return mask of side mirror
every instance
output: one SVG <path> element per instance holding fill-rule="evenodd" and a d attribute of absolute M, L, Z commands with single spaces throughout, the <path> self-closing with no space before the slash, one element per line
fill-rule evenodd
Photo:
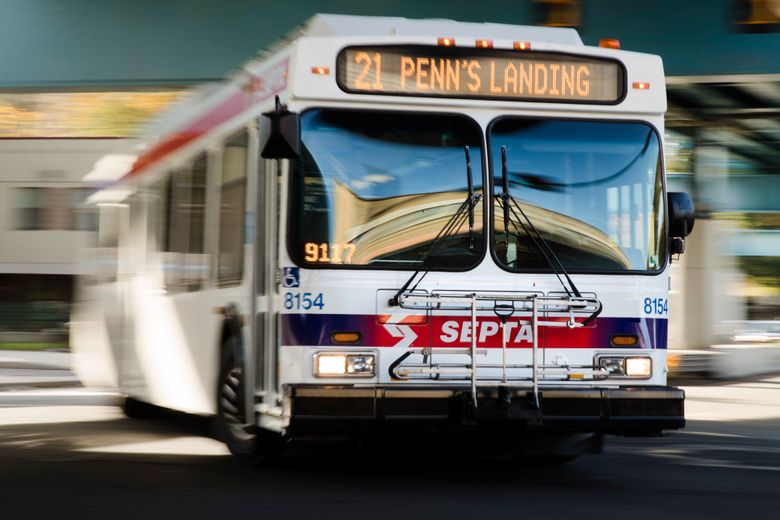
<path fill-rule="evenodd" d="M 669 237 L 675 237 L 684 238 L 689 235 L 694 226 L 695 220 L 695 212 L 693 202 L 687 193 L 679 192 L 669 192 L 667 196 L 669 220 Z"/>
<path fill-rule="evenodd" d="M 261 152 L 261 157 L 269 159 L 297 158 L 300 154 L 300 114 L 288 111 L 281 103 L 278 96 L 275 97 L 276 106 L 274 110 L 269 112 L 263 113 L 264 118 L 270 122 L 270 130 L 267 132 L 268 138 Z"/>

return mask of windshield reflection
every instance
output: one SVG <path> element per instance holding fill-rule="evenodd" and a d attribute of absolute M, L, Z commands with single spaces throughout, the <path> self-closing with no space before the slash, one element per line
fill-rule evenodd
<path fill-rule="evenodd" d="M 291 190 L 291 235 L 289 246 L 291 256 L 300 265 L 353 265 L 398 268 L 414 268 L 420 266 L 436 237 L 462 205 L 468 196 L 464 147 L 470 147 L 475 190 L 481 191 L 483 174 L 480 128 L 470 119 L 457 115 L 321 109 L 306 111 L 302 116 L 303 156 L 294 163 Z M 471 237 L 466 221 L 438 246 L 435 256 L 428 261 L 432 268 L 471 268 L 481 259 L 484 246 L 481 204 L 474 210 L 475 224 Z"/>
<path fill-rule="evenodd" d="M 568 271 L 636 271 L 659 270 L 664 264 L 662 174 L 657 133 L 647 124 L 627 122 L 605 122 L 516 118 L 503 118 L 493 123 L 488 134 L 493 164 L 494 194 L 499 194 L 501 187 L 500 150 L 502 145 L 507 147 L 509 190 Z M 494 249 L 499 262 L 510 269 L 549 271 L 549 265 L 525 232 L 511 225 L 505 230 L 500 207 L 494 201 Z"/>

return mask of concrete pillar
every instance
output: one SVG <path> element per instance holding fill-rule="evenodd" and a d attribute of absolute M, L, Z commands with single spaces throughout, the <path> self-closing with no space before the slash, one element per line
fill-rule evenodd
<path fill-rule="evenodd" d="M 728 222 L 711 218 L 713 211 L 717 211 L 719 196 L 723 191 L 720 187 L 728 168 L 728 152 L 724 147 L 702 146 L 697 149 L 695 175 L 695 193 L 691 194 L 697 207 L 697 219 L 693 232 L 686 241 L 687 249 L 680 262 L 672 265 L 670 336 L 668 345 L 672 348 L 699 349 L 727 341 L 732 329 L 728 322 L 745 319 L 746 309 L 740 291 L 743 284 L 743 277 L 729 253 L 728 241 L 737 233 Z"/>

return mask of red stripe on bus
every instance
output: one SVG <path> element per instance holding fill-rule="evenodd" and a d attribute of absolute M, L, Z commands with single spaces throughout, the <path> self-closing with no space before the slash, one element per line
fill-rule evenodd
<path fill-rule="evenodd" d="M 142 171 L 172 153 L 240 114 L 250 107 L 257 104 L 282 91 L 286 86 L 288 59 L 275 64 L 264 71 L 261 76 L 251 76 L 245 84 L 241 86 L 242 90 L 236 93 L 199 118 L 192 122 L 185 128 L 170 135 L 157 144 L 150 150 L 139 157 L 122 180 L 126 180 L 137 175 Z"/>

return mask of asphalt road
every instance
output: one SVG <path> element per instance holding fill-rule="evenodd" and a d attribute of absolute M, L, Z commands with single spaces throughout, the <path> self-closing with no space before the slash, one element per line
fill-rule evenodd
<path fill-rule="evenodd" d="M 470 455 L 472 446 L 441 447 L 397 443 L 378 450 L 360 446 L 320 445 L 273 468 L 245 468 L 235 463 L 221 444 L 210 438 L 206 420 L 175 415 L 154 421 L 128 420 L 121 415 L 113 395 L 74 389 L 0 392 L 0 518 L 98 518 L 102 519 L 287 518 L 503 518 L 520 519 L 575 518 L 668 519 L 673 518 L 780 519 L 780 376 L 752 382 L 687 386 L 687 429 L 666 437 L 646 439 L 608 438 L 603 455 L 585 456 L 560 467 L 522 466 L 510 459 Z"/>

